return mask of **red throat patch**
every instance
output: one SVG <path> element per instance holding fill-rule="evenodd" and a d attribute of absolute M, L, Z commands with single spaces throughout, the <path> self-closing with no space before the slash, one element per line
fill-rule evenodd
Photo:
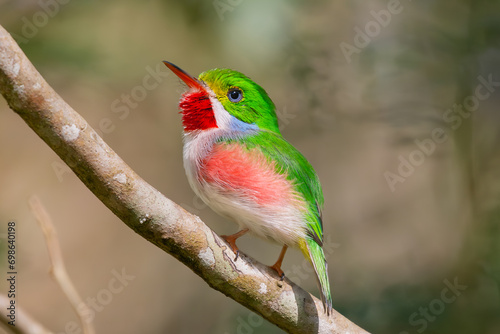
<path fill-rule="evenodd" d="M 183 95 L 179 104 L 181 111 L 184 131 L 203 130 L 210 128 L 216 128 L 217 125 L 210 100 L 206 92 L 198 90 L 194 91 L 189 91 L 184 94 Z"/>

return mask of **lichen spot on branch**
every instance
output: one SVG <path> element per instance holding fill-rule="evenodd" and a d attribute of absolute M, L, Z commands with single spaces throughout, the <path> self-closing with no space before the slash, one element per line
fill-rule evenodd
<path fill-rule="evenodd" d="M 210 248 L 206 248 L 205 250 L 199 252 L 198 256 L 199 256 L 204 265 L 209 266 L 211 266 L 215 264 L 215 258 L 213 252 Z"/>
<path fill-rule="evenodd" d="M 123 173 L 120 173 L 116 174 L 113 178 L 113 179 L 121 184 L 126 184 L 127 182 L 127 176 Z"/>
<path fill-rule="evenodd" d="M 74 124 L 70 125 L 64 125 L 61 132 L 64 140 L 67 142 L 71 142 L 77 139 L 80 133 L 80 129 L 75 125 Z"/>

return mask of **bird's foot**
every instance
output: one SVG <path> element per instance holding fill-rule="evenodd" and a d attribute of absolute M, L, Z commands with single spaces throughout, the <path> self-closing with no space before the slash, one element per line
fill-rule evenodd
<path fill-rule="evenodd" d="M 236 239 L 237 239 L 249 231 L 248 229 L 244 229 L 232 235 L 221 235 L 220 237 L 226 241 L 229 245 L 233 251 L 236 255 L 234 261 L 236 261 L 238 259 L 240 251 L 236 245 Z"/>
<path fill-rule="evenodd" d="M 285 276 L 284 272 L 281 269 L 282 262 L 288 247 L 287 245 L 284 245 L 281 251 L 280 255 L 278 259 L 274 265 L 270 266 L 270 268 L 274 269 L 278 274 L 280 276 L 280 280 L 283 281 Z"/>
<path fill-rule="evenodd" d="M 277 263 L 272 266 L 269 267 L 274 270 L 278 273 L 278 274 L 280 278 L 280 281 L 283 281 L 285 276 L 285 274 L 281 269 L 280 265 L 277 265 Z"/>

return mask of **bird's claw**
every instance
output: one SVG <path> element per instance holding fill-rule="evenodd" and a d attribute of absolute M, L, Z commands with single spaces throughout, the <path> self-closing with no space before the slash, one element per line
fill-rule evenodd
<path fill-rule="evenodd" d="M 236 255 L 234 259 L 235 262 L 238 259 L 240 251 L 239 250 L 235 243 L 237 238 L 241 237 L 243 235 L 248 232 L 248 229 L 244 229 L 232 235 L 221 235 L 220 237 L 226 241 L 229 245 L 232 250 Z"/>
<path fill-rule="evenodd" d="M 280 266 L 276 264 L 272 265 L 274 266 L 270 266 L 270 268 L 277 272 L 278 276 L 280 277 L 280 281 L 283 281 L 285 276 L 285 273 L 282 271 Z"/>

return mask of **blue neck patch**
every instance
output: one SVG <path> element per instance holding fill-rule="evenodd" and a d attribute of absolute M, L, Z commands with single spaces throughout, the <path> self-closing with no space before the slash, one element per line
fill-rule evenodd
<path fill-rule="evenodd" d="M 230 128 L 230 132 L 234 132 L 238 133 L 242 135 L 251 134 L 256 132 L 259 131 L 259 127 L 256 124 L 252 123 L 253 124 L 246 123 L 240 120 L 232 115 L 230 115 L 231 119 L 229 126 Z"/>

